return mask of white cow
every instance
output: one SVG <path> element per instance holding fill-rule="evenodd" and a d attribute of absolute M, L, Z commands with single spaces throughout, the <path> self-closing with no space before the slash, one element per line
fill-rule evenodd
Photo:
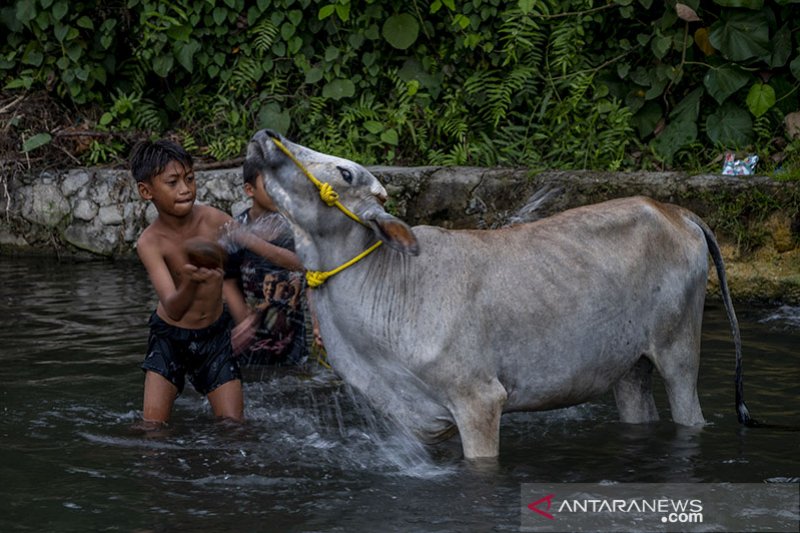
<path fill-rule="evenodd" d="M 535 222 L 502 229 L 450 231 L 429 225 L 411 228 L 382 208 L 387 192 L 372 174 L 357 163 L 306 149 L 268 130 L 256 132 L 248 146 L 248 161 L 262 169 L 267 190 L 294 229 L 297 250 L 313 284 L 327 278 L 312 295 L 332 368 L 378 407 L 431 443 L 459 432 L 465 458 L 498 456 L 500 419 L 503 412 L 554 409 L 581 403 L 612 389 L 622 422 L 647 423 L 659 418 L 650 388 L 653 367 L 663 376 L 674 422 L 686 425 L 704 424 L 696 387 L 709 252 L 713 258 L 734 337 L 736 353 L 736 408 L 741 422 L 750 421 L 742 398 L 740 337 L 717 242 L 706 224 L 690 211 L 637 196 L 574 209 Z M 327 191 L 329 184 L 338 194 L 338 200 Z M 379 238 L 385 245 L 372 248 Z"/>

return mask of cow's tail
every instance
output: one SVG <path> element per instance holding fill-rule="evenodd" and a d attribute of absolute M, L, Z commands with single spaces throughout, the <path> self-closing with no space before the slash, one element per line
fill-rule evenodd
<path fill-rule="evenodd" d="M 701 229 L 705 237 L 708 249 L 714 263 L 719 281 L 720 290 L 731 328 L 735 349 L 735 402 L 738 421 L 745 426 L 751 427 L 759 425 L 757 421 L 751 417 L 744 400 L 743 387 L 742 352 L 740 329 L 729 291 L 724 263 L 718 243 L 713 232 L 701 218 L 693 213 L 686 211 L 688 218 Z"/>

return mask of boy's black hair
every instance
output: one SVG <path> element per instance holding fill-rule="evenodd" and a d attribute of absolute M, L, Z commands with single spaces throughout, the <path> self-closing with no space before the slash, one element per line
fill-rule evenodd
<path fill-rule="evenodd" d="M 243 166 L 243 184 L 250 184 L 255 186 L 258 177 L 261 173 L 257 165 L 249 159 L 245 159 Z"/>
<path fill-rule="evenodd" d="M 163 139 L 155 141 L 141 141 L 133 149 L 130 156 L 130 166 L 131 172 L 136 182 L 148 181 L 162 172 L 171 161 L 177 161 L 186 169 L 191 169 L 193 165 L 193 160 L 190 154 L 180 145 L 167 139 Z"/>

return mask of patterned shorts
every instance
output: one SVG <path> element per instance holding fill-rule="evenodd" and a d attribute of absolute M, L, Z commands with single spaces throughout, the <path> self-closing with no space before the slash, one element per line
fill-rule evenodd
<path fill-rule="evenodd" d="M 150 331 L 147 354 L 141 366 L 144 371 L 152 371 L 164 377 L 176 386 L 179 393 L 183 391 L 186 376 L 198 392 L 205 395 L 227 382 L 241 378 L 240 368 L 232 353 L 231 336 L 231 317 L 226 308 L 218 320 L 209 326 L 199 329 L 185 329 L 167 323 L 154 312 L 149 321 Z"/>

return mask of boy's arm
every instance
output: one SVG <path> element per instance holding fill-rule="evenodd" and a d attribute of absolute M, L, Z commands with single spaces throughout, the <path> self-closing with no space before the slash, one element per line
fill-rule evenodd
<path fill-rule="evenodd" d="M 276 265 L 288 270 L 295 271 L 303 271 L 305 270 L 300 260 L 294 252 L 273 244 L 252 233 L 246 226 L 240 224 L 234 220 L 227 214 L 219 212 L 228 219 L 223 222 L 226 231 L 223 231 L 223 239 L 231 239 L 238 247 L 246 248 L 254 253 L 263 257 Z"/>
<path fill-rule="evenodd" d="M 321 336 L 318 319 L 315 308 L 313 304 L 313 299 L 312 295 L 313 291 L 310 287 L 306 287 L 306 299 L 309 311 L 311 315 L 313 339 L 318 348 L 324 348 L 324 343 Z"/>
<path fill-rule="evenodd" d="M 274 245 L 247 231 L 241 231 L 238 236 L 240 241 L 239 244 L 249 249 L 253 252 L 265 258 L 274 264 L 288 270 L 297 271 L 303 271 L 304 267 L 295 253 L 279 246 Z"/>
<path fill-rule="evenodd" d="M 161 305 L 168 318 L 176 322 L 180 321 L 191 306 L 198 284 L 215 276 L 222 276 L 221 272 L 207 269 L 199 269 L 192 265 L 187 264 L 182 267 L 179 286 L 176 287 L 163 255 L 156 244 L 145 238 L 140 238 L 137 244 L 137 253 L 146 269 Z"/>
<path fill-rule="evenodd" d="M 237 279 L 225 279 L 223 283 L 223 296 L 228 306 L 230 312 L 236 323 L 238 324 L 245 320 L 250 313 L 250 311 L 245 301 L 243 294 L 239 288 Z"/>
<path fill-rule="evenodd" d="M 252 343 L 255 338 L 255 330 L 260 317 L 259 313 L 251 312 L 246 303 L 243 295 L 239 287 L 236 279 L 226 279 L 223 283 L 223 296 L 228 306 L 229 310 L 237 325 L 231 330 L 231 338 L 233 350 L 235 354 L 239 354 Z"/>

